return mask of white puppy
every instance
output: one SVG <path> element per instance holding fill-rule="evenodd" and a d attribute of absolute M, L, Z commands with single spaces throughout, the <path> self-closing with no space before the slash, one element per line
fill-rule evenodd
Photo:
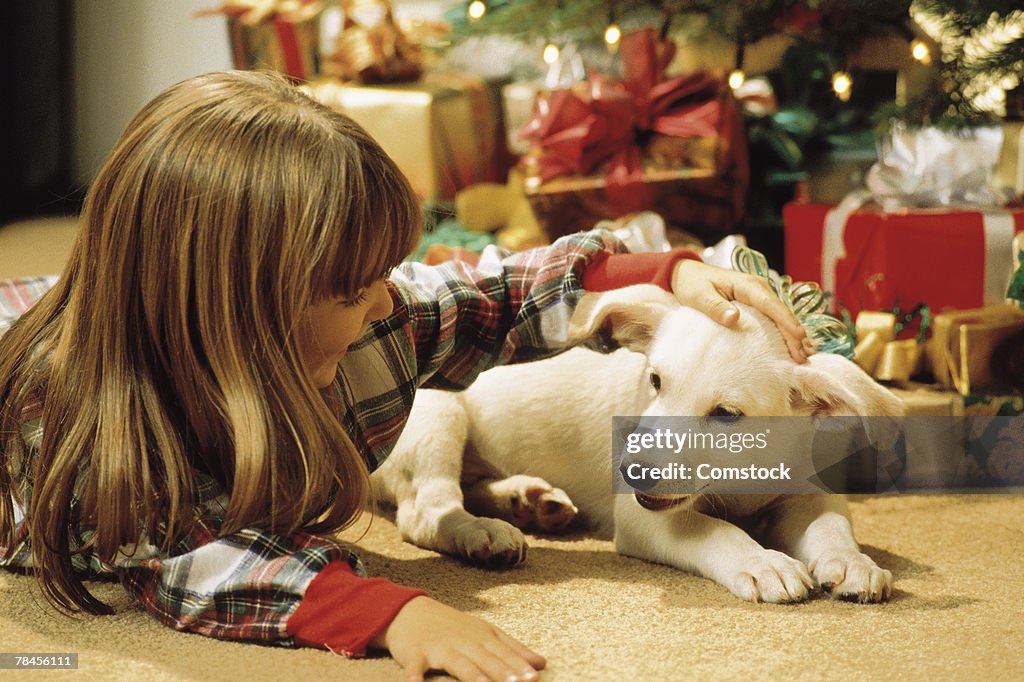
<path fill-rule="evenodd" d="M 606 355 L 578 347 L 551 359 L 489 370 L 462 394 L 420 390 L 406 430 L 392 455 L 373 478 L 377 498 L 395 504 L 397 525 L 405 538 L 418 545 L 493 566 L 513 565 L 525 557 L 526 541 L 518 528 L 561 529 L 577 516 L 587 528 L 614 539 L 618 552 L 682 568 L 714 580 L 745 600 L 789 603 L 806 599 L 817 584 L 836 597 L 864 602 L 887 600 L 892 588 L 892 576 L 859 550 L 842 495 L 698 495 L 650 498 L 612 492 L 611 422 L 615 415 L 898 415 L 902 404 L 845 357 L 815 354 L 805 366 L 790 359 L 780 333 L 768 318 L 745 306 L 737 328 L 723 327 L 695 310 L 679 306 L 674 297 L 656 287 L 643 285 L 585 297 L 572 321 L 577 339 L 608 334 L 624 348 Z"/>

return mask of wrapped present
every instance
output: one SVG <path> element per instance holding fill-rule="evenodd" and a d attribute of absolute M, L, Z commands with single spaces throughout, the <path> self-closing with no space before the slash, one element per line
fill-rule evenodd
<path fill-rule="evenodd" d="M 971 419 L 968 440 L 968 451 L 986 480 L 998 485 L 1024 486 L 1024 417 L 1020 417 L 1022 407 L 1019 398 L 1013 409 L 1019 410 L 1012 415 L 976 416 Z"/>
<path fill-rule="evenodd" d="M 897 302 L 926 304 L 936 313 L 949 309 L 968 309 L 1003 302 L 1014 266 L 1011 243 L 1015 233 L 1024 231 L 1024 209 L 917 209 L 888 213 L 873 207 L 858 208 L 864 199 L 862 195 L 849 197 L 839 205 L 791 203 L 784 207 L 786 271 L 795 279 L 815 281 L 833 295 L 833 304 L 850 310 L 854 315 L 862 309 L 874 310 L 889 308 Z M 872 289 L 868 282 L 878 283 Z"/>
<path fill-rule="evenodd" d="M 458 254 L 469 253 L 479 254 L 489 245 L 496 243 L 494 236 L 488 232 L 483 232 L 471 230 L 457 220 L 450 219 L 440 222 L 434 229 L 424 233 L 417 248 L 409 258 L 411 260 L 435 264 L 449 260 Z"/>
<path fill-rule="evenodd" d="M 893 124 L 881 142 L 878 161 L 870 168 L 864 182 L 875 201 L 891 212 L 912 208 L 930 208 L 960 206 L 1002 206 L 1008 198 L 989 182 L 997 164 L 1003 139 L 1002 130 L 993 126 L 954 131 L 931 127 L 915 128 L 898 122 Z"/>
<path fill-rule="evenodd" d="M 1002 124 L 1003 141 L 996 169 L 996 181 L 1001 186 L 1007 188 L 1019 196 L 1024 196 L 1024 121 L 1007 121 Z"/>
<path fill-rule="evenodd" d="M 587 67 L 579 50 L 572 41 L 559 50 L 557 58 L 549 64 L 545 74 L 532 80 L 520 80 L 509 83 L 502 88 L 501 92 L 508 147 L 517 154 L 522 155 L 530 152 L 530 142 L 519 134 L 534 115 L 540 94 L 548 95 L 554 90 L 571 88 L 586 81 L 588 72 Z"/>
<path fill-rule="evenodd" d="M 395 21 L 392 0 L 373 0 L 368 14 L 376 15 L 369 22 L 363 22 L 357 15 L 358 9 L 355 0 L 341 0 L 340 5 L 342 14 L 340 31 L 335 39 L 333 50 L 324 57 L 324 73 L 342 80 L 368 84 L 408 82 L 417 80 L 423 72 L 423 56 L 420 46 L 409 39 Z"/>
<path fill-rule="evenodd" d="M 1024 414 L 1024 394 L 1019 392 L 972 393 L 962 397 L 963 401 L 963 414 L 971 416 L 991 416 L 1017 417 Z"/>
<path fill-rule="evenodd" d="M 1024 233 L 1018 234 L 1014 237 L 1012 251 L 1015 255 L 1016 265 L 1016 270 L 1012 276 L 1006 295 L 1007 300 L 1014 302 L 1019 306 L 1024 306 Z"/>
<path fill-rule="evenodd" d="M 999 350 L 1007 341 L 1016 346 L 1024 343 L 1024 311 L 1011 303 L 977 309 L 951 311 L 936 315 L 932 324 L 933 333 L 928 345 L 929 360 L 937 382 L 945 388 L 954 388 L 964 395 L 1000 387 L 1005 388 L 1013 381 L 1010 372 L 994 371 L 993 363 L 999 356 Z"/>
<path fill-rule="evenodd" d="M 664 79 L 664 70 L 675 48 L 669 43 L 662 43 L 651 29 L 625 34 L 619 46 L 624 76 L 620 83 L 592 77 L 584 88 L 559 90 L 539 99 L 536 113 L 520 133 L 531 143 L 531 152 L 522 160 L 527 174 L 525 191 L 550 238 L 593 227 L 596 222 L 643 210 L 654 210 L 663 216 L 670 226 L 687 230 L 709 241 L 733 231 L 742 214 L 748 175 L 745 138 L 740 114 L 724 81 L 701 74 Z"/>
<path fill-rule="evenodd" d="M 320 35 L 319 20 L 324 4 L 319 0 L 230 0 L 217 7 L 199 12 L 199 16 L 219 14 L 227 17 L 233 64 L 236 69 L 271 69 L 284 74 L 297 82 L 310 80 L 319 73 L 319 45 Z"/>
<path fill-rule="evenodd" d="M 917 382 L 910 382 L 897 386 L 892 386 L 888 389 L 901 400 L 907 417 L 1018 417 L 1024 414 L 1024 393 L 1010 391 L 1000 392 L 961 394 L 955 391 L 944 388 L 937 384 L 929 384 Z"/>
<path fill-rule="evenodd" d="M 922 305 L 904 316 L 898 312 L 862 311 L 857 315 L 855 323 L 856 342 L 853 359 L 858 365 L 877 380 L 904 383 L 918 370 L 922 356 L 922 345 L 929 322 L 928 309 Z M 921 313 L 921 323 L 916 338 L 897 339 L 897 335 L 912 322 Z"/>
<path fill-rule="evenodd" d="M 455 198 L 456 218 L 470 230 L 496 232 L 497 244 L 512 250 L 521 250 L 547 244 L 547 239 L 537 222 L 518 182 L 511 181 L 506 184 L 490 183 L 478 183 L 458 192 Z"/>
<path fill-rule="evenodd" d="M 504 85 L 501 91 L 503 112 L 506 129 L 506 142 L 510 150 L 515 154 L 524 155 L 530 151 L 531 144 L 520 136 L 520 131 L 533 118 L 537 103 L 537 99 L 544 90 L 540 81 L 516 81 Z"/>
<path fill-rule="evenodd" d="M 1024 485 L 1024 416 L 1024 396 L 1018 393 L 990 393 L 965 395 L 930 384 L 909 383 L 901 387 L 889 389 L 903 402 L 907 417 L 904 422 L 907 446 L 904 469 L 897 484 L 900 489 L 954 490 L 972 488 L 994 489 Z"/>
<path fill-rule="evenodd" d="M 321 79 L 304 87 L 306 91 L 324 104 L 353 118 L 373 136 L 407 176 L 417 194 L 424 200 L 452 199 L 458 190 L 479 182 L 504 181 L 507 168 L 495 159 L 500 153 L 496 146 L 500 128 L 493 102 L 480 79 L 443 74 L 430 74 L 419 81 L 384 85 L 364 85 L 344 83 L 331 79 Z"/>
<path fill-rule="evenodd" d="M 945 389 L 938 385 L 915 382 L 908 382 L 901 385 L 888 388 L 903 404 L 906 416 L 911 417 L 952 417 L 963 416 L 964 412 L 963 396 L 953 391 Z"/>

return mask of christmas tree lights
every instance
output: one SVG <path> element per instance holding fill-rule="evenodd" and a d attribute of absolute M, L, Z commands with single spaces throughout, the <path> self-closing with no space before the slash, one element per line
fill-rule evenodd
<path fill-rule="evenodd" d="M 778 34 L 822 52 L 834 66 L 835 95 L 847 101 L 857 88 L 856 69 L 845 67 L 867 40 L 895 36 L 906 40 L 913 59 L 936 70 L 936 83 L 920 98 L 893 112 L 911 124 L 948 123 L 959 124 L 979 121 L 985 112 L 1003 113 L 1005 91 L 1020 87 L 1024 70 L 1024 13 L 1019 0 L 793 0 L 487 0 L 475 0 L 465 6 L 461 21 L 454 21 L 452 37 L 455 42 L 465 37 L 498 34 L 530 41 L 537 35 L 549 36 L 543 55 L 549 59 L 557 45 L 604 45 L 613 52 L 623 32 L 641 26 L 660 25 L 663 34 L 690 40 L 715 35 L 737 44 L 737 62 L 729 78 L 738 87 L 747 77 L 742 58 L 743 48 Z M 934 40 L 931 46 L 922 37 Z"/>

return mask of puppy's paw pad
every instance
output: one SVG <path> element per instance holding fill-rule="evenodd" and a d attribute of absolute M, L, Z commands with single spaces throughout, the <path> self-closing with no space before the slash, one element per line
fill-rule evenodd
<path fill-rule="evenodd" d="M 509 568 L 518 564 L 525 560 L 527 547 L 526 539 L 518 529 L 501 520 L 485 518 L 477 518 L 473 522 L 465 523 L 455 531 L 455 542 L 460 554 L 476 565 L 497 569 Z"/>
<path fill-rule="evenodd" d="M 562 489 L 552 487 L 540 479 L 528 479 L 517 486 L 511 497 L 513 524 L 522 529 L 535 529 L 546 532 L 560 531 L 567 527 L 577 515 L 578 510 L 569 497 Z"/>
<path fill-rule="evenodd" d="M 803 563 L 784 554 L 773 550 L 765 550 L 743 561 L 730 589 L 739 597 L 748 601 L 774 603 L 792 603 L 807 600 L 815 584 Z"/>
<path fill-rule="evenodd" d="M 824 590 L 832 596 L 842 600 L 863 603 L 874 603 L 888 600 L 892 594 L 893 580 L 891 572 L 877 566 L 873 560 L 865 554 L 852 552 L 836 555 L 827 555 L 814 562 L 812 573 Z"/>

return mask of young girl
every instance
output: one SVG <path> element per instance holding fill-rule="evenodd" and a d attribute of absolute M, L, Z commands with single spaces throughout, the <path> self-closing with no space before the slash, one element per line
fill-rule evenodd
<path fill-rule="evenodd" d="M 797 360 L 807 353 L 801 326 L 758 279 L 684 259 L 685 253 L 628 256 L 610 234 L 595 231 L 563 238 L 550 247 L 511 256 L 490 250 L 477 265 L 407 266 L 388 274 L 418 242 L 421 210 L 407 182 L 381 148 L 350 120 L 315 103 L 281 80 L 261 73 L 208 74 L 173 86 L 155 98 L 130 124 L 89 190 L 76 247 L 59 281 L 0 338 L 0 565 L 34 569 L 50 602 L 63 609 L 110 613 L 83 585 L 83 576 L 112 574 L 159 620 L 180 630 L 255 642 L 326 647 L 349 656 L 385 647 L 413 680 L 436 668 L 466 680 L 532 679 L 545 660 L 493 626 L 429 599 L 421 591 L 362 576 L 359 560 L 329 535 L 352 521 L 367 503 L 368 477 L 398 438 L 418 385 L 460 389 L 493 364 L 534 359 L 564 348 L 568 316 L 585 291 L 653 279 L 674 288 L 680 299 L 729 324 L 739 312 L 727 300 L 746 300 L 777 320 Z"/>

